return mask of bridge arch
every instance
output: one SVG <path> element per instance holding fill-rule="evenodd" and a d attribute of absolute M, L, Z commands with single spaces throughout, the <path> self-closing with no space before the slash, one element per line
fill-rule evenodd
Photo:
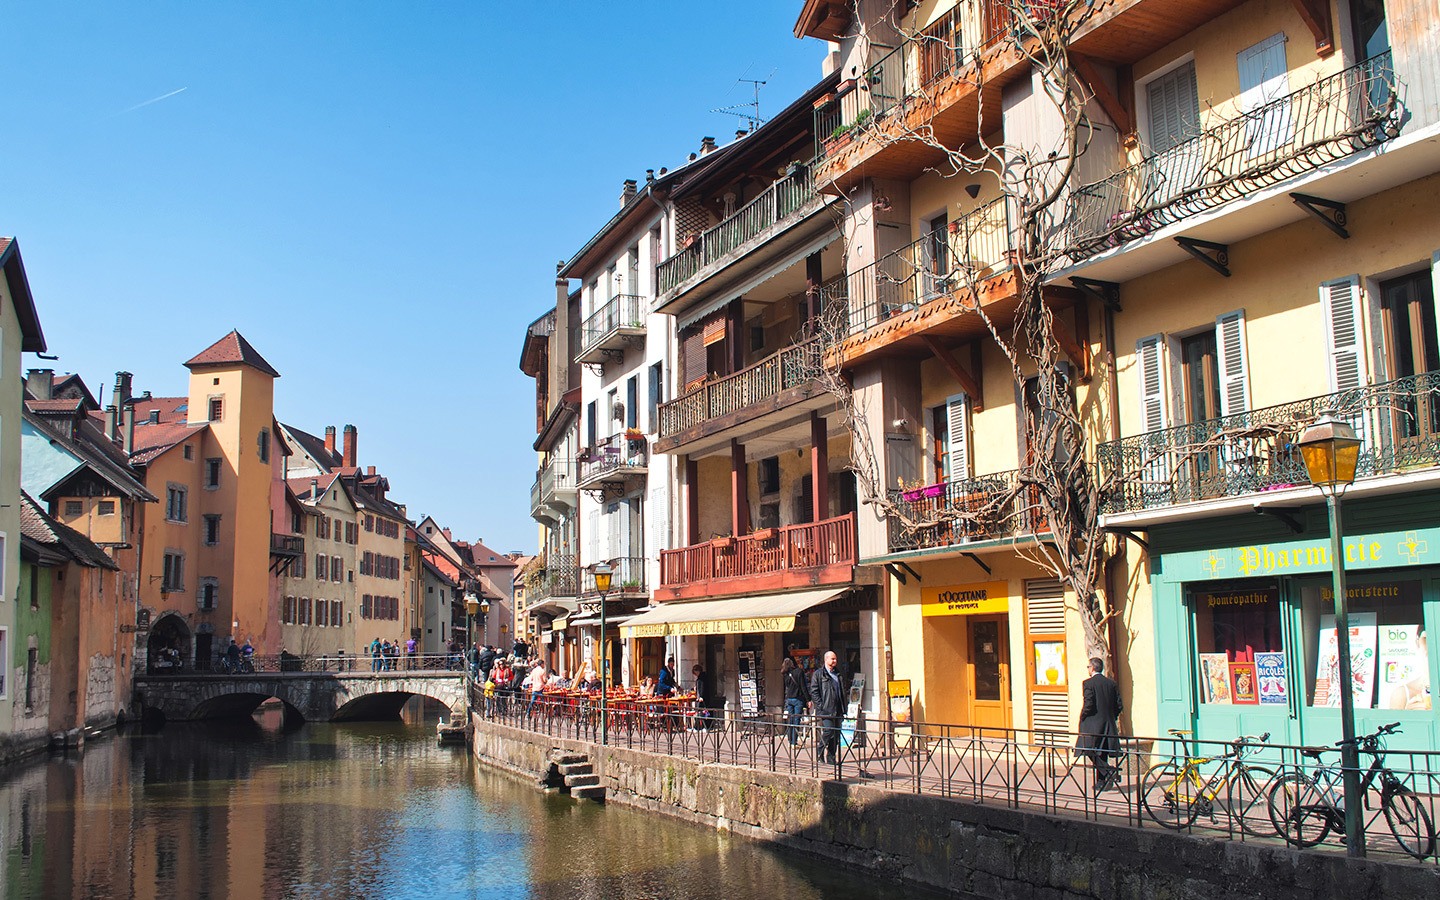
<path fill-rule="evenodd" d="M 278 700 L 283 706 L 286 720 L 303 720 L 303 713 L 283 698 L 271 693 L 263 693 L 256 691 L 238 691 L 217 693 L 198 702 L 191 710 L 188 719 L 195 720 L 247 717 L 256 712 L 262 703 L 272 699 Z"/>
<path fill-rule="evenodd" d="M 146 707 L 161 712 L 165 719 L 176 721 L 249 715 L 261 703 L 272 696 L 287 706 L 287 713 L 311 722 L 395 716 L 406 701 L 417 695 L 438 701 L 452 712 L 464 712 L 466 703 L 463 673 L 414 673 L 387 675 L 364 673 L 264 673 L 227 677 L 189 673 L 136 678 L 135 690 Z"/>
<path fill-rule="evenodd" d="M 396 717 L 404 705 L 414 697 L 420 697 L 438 703 L 451 712 L 457 711 L 449 702 L 433 693 L 393 690 L 388 690 L 359 695 L 343 703 L 331 717 L 331 721 L 365 720 Z"/>

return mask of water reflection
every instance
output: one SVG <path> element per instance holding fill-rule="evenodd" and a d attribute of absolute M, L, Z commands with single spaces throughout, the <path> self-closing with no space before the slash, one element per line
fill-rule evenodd
<path fill-rule="evenodd" d="M 38 763 L 4 774 L 0 802 L 0 882 L 10 898 L 103 897 L 396 897 L 575 898 L 732 898 L 760 893 L 788 899 L 896 897 L 898 889 L 745 841 L 614 806 L 605 807 L 542 794 L 514 779 L 471 766 L 463 748 L 437 748 L 433 731 L 441 709 L 416 703 L 406 708 L 401 722 L 287 727 L 279 710 L 267 710 L 253 720 L 200 726 L 169 726 L 157 734 L 127 734 L 94 744 L 81 756 Z"/>

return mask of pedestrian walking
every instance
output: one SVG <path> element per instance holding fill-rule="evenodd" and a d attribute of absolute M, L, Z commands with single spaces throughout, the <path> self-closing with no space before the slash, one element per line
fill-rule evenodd
<path fill-rule="evenodd" d="M 416 640 L 412 635 L 405 643 L 405 651 L 407 658 L 407 669 L 415 669 L 415 661 L 417 646 Z"/>
<path fill-rule="evenodd" d="M 376 636 L 370 644 L 369 650 L 372 661 L 372 672 L 378 672 L 381 668 L 381 651 L 382 647 L 380 639 Z"/>
<path fill-rule="evenodd" d="M 1104 674 L 1104 661 L 1097 657 L 1090 659 L 1087 668 L 1089 676 L 1082 684 L 1083 703 L 1080 715 L 1079 738 L 1076 745 L 1077 755 L 1090 758 L 1094 768 L 1094 793 L 1097 797 L 1104 790 L 1118 783 L 1119 768 L 1111 761 L 1120 757 L 1118 717 L 1123 710 L 1123 705 L 1116 682 Z"/>
<path fill-rule="evenodd" d="M 791 658 L 787 657 L 781 663 L 781 675 L 785 705 L 785 719 L 789 744 L 792 748 L 796 746 L 800 735 L 800 725 L 805 708 L 810 699 L 810 694 L 803 671 Z"/>
<path fill-rule="evenodd" d="M 812 709 L 821 727 L 819 751 L 817 755 L 820 761 L 839 766 L 839 754 L 840 729 L 845 707 L 844 689 L 837 670 L 838 657 L 832 649 L 824 654 L 822 667 L 813 674 L 809 686 Z"/>

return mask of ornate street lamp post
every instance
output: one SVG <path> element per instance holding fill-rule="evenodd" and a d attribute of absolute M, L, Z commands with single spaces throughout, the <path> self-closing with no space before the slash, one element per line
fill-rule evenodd
<path fill-rule="evenodd" d="M 1327 416 L 1307 429 L 1298 441 L 1311 483 L 1320 488 L 1327 501 L 1333 564 L 1333 586 L 1338 659 L 1338 686 L 1332 685 L 1331 690 L 1340 689 L 1340 706 L 1343 743 L 1341 749 L 1347 854 L 1362 858 L 1365 854 L 1355 725 L 1350 634 L 1348 623 L 1348 601 L 1344 565 L 1340 493 L 1354 481 L 1361 442 L 1351 425 Z"/>
<path fill-rule="evenodd" d="M 611 588 L 613 575 L 611 567 L 605 563 L 596 563 L 592 569 L 596 589 L 600 596 L 600 633 L 599 648 L 600 664 L 599 668 L 600 680 L 600 716 L 601 744 L 608 743 L 608 722 L 607 689 L 609 661 L 606 645 L 607 629 L 606 596 Z"/>
<path fill-rule="evenodd" d="M 467 641 L 464 650 L 467 654 L 475 644 L 474 633 L 474 620 L 480 609 L 480 601 L 475 595 L 471 594 L 466 596 L 467 624 Z"/>
<path fill-rule="evenodd" d="M 479 603 L 479 623 L 482 639 L 486 640 L 488 647 L 488 631 L 486 622 L 490 607 L 488 599 L 482 598 Z"/>

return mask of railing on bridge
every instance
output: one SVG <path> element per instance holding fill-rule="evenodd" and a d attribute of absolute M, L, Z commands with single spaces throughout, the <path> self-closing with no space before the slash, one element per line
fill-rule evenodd
<path fill-rule="evenodd" d="M 258 674 L 271 675 L 292 675 L 323 673 L 350 674 L 390 674 L 459 673 L 465 668 L 462 654 L 422 654 L 375 657 L 358 653 L 330 656 L 260 655 L 244 658 L 234 665 L 222 656 L 208 661 L 199 661 L 193 666 L 168 667 L 152 665 L 146 673 L 151 676 L 196 676 L 234 677 Z"/>

